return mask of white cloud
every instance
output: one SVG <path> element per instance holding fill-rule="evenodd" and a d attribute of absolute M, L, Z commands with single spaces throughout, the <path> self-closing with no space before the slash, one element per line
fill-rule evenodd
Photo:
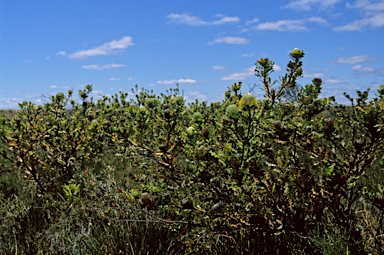
<path fill-rule="evenodd" d="M 380 58 L 372 58 L 368 56 L 362 55 L 357 55 L 359 56 L 354 56 L 346 58 L 345 57 L 341 57 L 336 60 L 337 61 L 332 62 L 328 62 L 328 64 L 332 65 L 337 64 L 355 64 L 362 63 L 370 61 L 375 61 L 379 59 Z"/>
<path fill-rule="evenodd" d="M 315 22 L 320 24 L 329 25 L 330 25 L 326 20 L 320 17 L 310 17 L 312 18 L 308 18 L 304 20 L 310 22 Z"/>
<path fill-rule="evenodd" d="M 216 70 L 221 70 L 225 69 L 225 66 L 216 65 L 211 69 Z"/>
<path fill-rule="evenodd" d="M 327 79 L 323 82 L 327 83 L 338 84 L 343 83 L 345 82 L 341 79 L 333 78 L 329 78 L 331 79 Z"/>
<path fill-rule="evenodd" d="M 176 82 L 181 83 L 196 83 L 196 80 L 190 79 L 180 79 Z"/>
<path fill-rule="evenodd" d="M 54 55 L 66 55 L 66 51 L 59 51 L 59 52 Z"/>
<path fill-rule="evenodd" d="M 172 84 L 176 83 L 176 80 L 174 79 L 171 80 L 157 81 L 158 84 Z"/>
<path fill-rule="evenodd" d="M 309 73 L 308 71 L 304 70 L 303 75 L 305 78 L 316 78 L 324 76 L 324 74 L 322 73 Z"/>
<path fill-rule="evenodd" d="M 281 67 L 275 64 L 274 65 L 273 67 L 274 71 L 280 71 L 283 69 Z"/>
<path fill-rule="evenodd" d="M 0 109 L 19 109 L 18 103 L 25 101 L 25 99 L 21 98 L 0 98 Z"/>
<path fill-rule="evenodd" d="M 251 77 L 255 75 L 255 67 L 253 66 L 250 67 L 245 69 L 239 72 L 233 73 L 224 77 L 220 79 L 223 80 L 230 80 L 237 81 L 244 80 L 249 77 Z M 282 69 L 281 67 L 275 64 L 273 67 L 274 71 L 281 71 Z"/>
<path fill-rule="evenodd" d="M 351 69 L 354 73 L 354 74 L 359 76 L 368 75 L 374 75 L 383 76 L 384 70 L 384 68 L 375 69 L 377 68 L 367 66 L 363 67 L 363 66 L 359 64 L 352 67 Z"/>
<path fill-rule="evenodd" d="M 311 17 L 306 19 L 298 20 L 281 20 L 274 22 L 269 22 L 261 23 L 257 25 L 250 28 L 250 29 L 255 30 L 268 30 L 287 31 L 307 31 L 307 26 L 304 24 L 309 23 L 317 23 L 323 25 L 330 25 L 326 20 L 320 17 Z"/>
<path fill-rule="evenodd" d="M 246 21 L 246 25 L 249 26 L 251 24 L 259 22 L 259 19 L 258 18 L 254 18 L 254 19 Z"/>
<path fill-rule="evenodd" d="M 241 55 L 243 57 L 251 57 L 255 55 L 254 53 L 246 53 Z"/>
<path fill-rule="evenodd" d="M 285 5 L 280 8 L 287 9 L 293 9 L 299 11 L 311 11 L 313 6 L 319 6 L 319 9 L 324 11 L 333 7 L 338 3 L 343 2 L 343 0 L 291 0 L 289 4 Z"/>
<path fill-rule="evenodd" d="M 231 17 L 220 15 L 215 15 L 222 17 L 221 19 L 217 20 L 211 22 L 205 21 L 200 18 L 199 17 L 184 13 L 185 14 L 176 14 L 172 13 L 166 16 L 169 20 L 168 23 L 187 24 L 187 25 L 196 26 L 201 26 L 218 25 L 222 25 L 228 23 L 235 23 L 241 20 L 237 17 Z"/>
<path fill-rule="evenodd" d="M 220 79 L 222 80 L 232 80 L 236 81 L 243 80 L 254 75 L 255 66 L 254 68 L 253 66 L 248 68 L 247 68 L 239 72 L 233 73 L 224 77 Z"/>
<path fill-rule="evenodd" d="M 273 22 L 268 22 L 262 23 L 256 26 L 252 27 L 253 30 L 268 30 L 287 31 L 305 31 L 307 30 L 306 26 L 302 25 L 305 23 L 301 20 L 279 20 L 281 21 Z"/>
<path fill-rule="evenodd" d="M 207 96 L 201 93 L 202 92 L 194 91 L 191 91 L 187 92 L 188 96 L 184 99 L 188 102 L 195 101 L 195 99 L 198 99 L 199 102 L 206 101 L 207 101 Z M 192 97 L 192 99 L 189 98 Z"/>
<path fill-rule="evenodd" d="M 51 58 L 49 57 L 44 58 L 47 60 L 48 60 Z"/>
<path fill-rule="evenodd" d="M 173 79 L 171 80 L 157 81 L 158 84 L 167 84 L 182 83 L 196 83 L 196 80 L 190 79 L 179 79 L 177 80 Z"/>
<path fill-rule="evenodd" d="M 136 78 L 129 77 L 129 78 L 126 79 L 128 80 L 136 80 Z"/>
<path fill-rule="evenodd" d="M 33 62 L 33 60 L 28 59 L 26 60 L 24 61 L 26 62 Z"/>
<path fill-rule="evenodd" d="M 27 95 L 28 98 L 37 97 L 41 96 L 41 94 L 34 94 L 30 95 Z"/>
<path fill-rule="evenodd" d="M 362 29 L 362 28 L 370 26 L 372 28 L 380 28 L 384 27 L 384 12 L 380 13 L 378 13 L 373 15 L 372 17 L 360 19 L 361 20 L 355 20 L 348 24 L 343 26 L 339 26 L 332 29 L 335 31 L 357 31 Z"/>
<path fill-rule="evenodd" d="M 116 80 L 121 80 L 121 78 L 117 78 L 113 77 L 110 79 L 111 81 Z"/>
<path fill-rule="evenodd" d="M 97 65 L 86 65 L 81 67 L 85 69 L 98 70 L 114 68 L 124 67 L 127 65 L 117 64 L 108 64 L 106 65 L 101 66 Z"/>
<path fill-rule="evenodd" d="M 52 85 L 48 88 L 58 88 L 58 86 L 56 85 Z"/>
<path fill-rule="evenodd" d="M 132 38 L 129 36 L 124 36 L 123 38 L 117 41 L 115 40 L 105 43 L 98 47 L 95 47 L 91 49 L 87 50 L 81 50 L 76 52 L 69 55 L 71 59 L 83 59 L 87 57 L 102 55 L 108 55 L 113 54 L 119 52 L 119 50 L 121 50 L 125 49 L 130 46 L 135 45 L 132 41 Z"/>
<path fill-rule="evenodd" d="M 217 43 L 237 44 L 246 44 L 250 42 L 250 41 L 244 38 L 238 37 L 221 37 L 219 38 L 218 38 L 213 41 L 208 43 L 208 45 L 211 45 Z"/>
<path fill-rule="evenodd" d="M 384 1 L 380 0 L 379 1 L 375 0 L 372 2 L 369 0 L 357 0 L 354 5 L 347 3 L 346 6 L 347 8 L 356 9 L 360 9 L 366 17 L 361 19 L 357 19 L 345 25 L 333 28 L 334 31 L 358 31 L 363 29 L 366 27 L 376 28 L 380 28 L 384 27 Z"/>
<path fill-rule="evenodd" d="M 354 6 L 348 3 L 346 5 L 347 8 L 359 8 L 368 11 L 380 11 L 384 10 L 384 3 L 383 1 L 379 1 L 375 3 L 371 3 L 371 1 L 369 0 L 357 0 Z"/>

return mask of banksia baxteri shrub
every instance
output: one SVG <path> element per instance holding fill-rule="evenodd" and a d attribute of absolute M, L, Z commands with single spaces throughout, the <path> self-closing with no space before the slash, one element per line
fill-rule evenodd
<path fill-rule="evenodd" d="M 204 128 L 201 132 L 202 135 L 207 139 L 208 138 L 210 133 L 210 129 L 208 128 Z"/>
<path fill-rule="evenodd" d="M 378 92 L 380 95 L 384 95 L 384 84 L 381 84 L 378 90 Z"/>
<path fill-rule="evenodd" d="M 318 86 L 317 87 L 321 85 L 322 83 L 322 79 L 318 78 L 314 78 L 312 81 L 314 85 Z"/>
<path fill-rule="evenodd" d="M 193 127 L 188 127 L 186 131 L 186 134 L 189 136 L 191 136 L 195 134 L 196 132 L 195 128 Z"/>
<path fill-rule="evenodd" d="M 231 105 L 229 105 L 226 110 L 226 112 L 227 116 L 232 118 L 237 119 L 238 117 L 239 107 L 238 109 L 237 105 L 233 104 Z"/>
<path fill-rule="evenodd" d="M 232 86 L 232 90 L 235 92 L 239 91 L 241 87 L 241 82 L 237 83 L 239 84 L 234 83 Z"/>
<path fill-rule="evenodd" d="M 182 201 L 182 208 L 185 209 L 193 209 L 193 204 L 188 198 L 184 198 Z"/>
<path fill-rule="evenodd" d="M 282 121 L 273 121 L 272 124 L 277 130 L 278 128 L 278 130 L 283 128 L 283 124 Z"/>
<path fill-rule="evenodd" d="M 304 55 L 303 51 L 301 51 L 297 48 L 295 48 L 290 54 L 291 56 L 295 58 L 299 58 L 303 56 Z"/>
<path fill-rule="evenodd" d="M 64 98 L 64 94 L 60 92 L 61 93 L 57 93 L 56 98 L 59 102 L 63 100 Z"/>
<path fill-rule="evenodd" d="M 156 107 L 157 103 L 157 101 L 153 98 L 147 98 L 145 102 L 146 102 L 146 105 L 149 106 L 147 107 L 151 109 Z"/>
<path fill-rule="evenodd" d="M 244 110 L 253 109 L 255 109 L 256 108 L 257 102 L 256 98 L 250 93 L 247 93 L 241 97 L 239 104 L 239 107 Z"/>
<path fill-rule="evenodd" d="M 334 119 L 330 117 L 329 118 L 325 118 L 324 120 L 326 124 L 329 128 L 332 128 L 334 125 Z"/>
<path fill-rule="evenodd" d="M 91 126 L 96 126 L 98 124 L 98 120 L 95 119 L 91 121 Z"/>
<path fill-rule="evenodd" d="M 201 113 L 199 112 L 195 112 L 192 117 L 196 122 L 201 121 L 203 117 Z"/>
<path fill-rule="evenodd" d="M 164 152 L 164 154 L 167 150 L 167 148 L 166 144 L 160 144 L 159 147 L 160 151 Z"/>
<path fill-rule="evenodd" d="M 139 109 L 140 112 L 145 112 L 146 111 L 146 107 L 144 106 L 140 106 Z"/>
<path fill-rule="evenodd" d="M 142 193 L 140 197 L 140 201 L 143 206 L 147 206 L 150 205 L 153 200 L 153 198 L 150 194 L 145 192 L 146 193 Z"/>
<path fill-rule="evenodd" d="M 170 100 L 171 103 L 174 102 L 178 105 L 179 105 L 183 104 L 184 98 L 183 100 L 183 96 L 179 95 L 175 96 L 172 96 Z"/>
<path fill-rule="evenodd" d="M 222 122 L 224 125 L 228 125 L 231 124 L 231 121 L 224 117 L 222 118 Z"/>
<path fill-rule="evenodd" d="M 169 119 L 171 118 L 171 110 L 167 108 L 167 110 L 166 108 L 163 112 L 164 118 Z"/>
<path fill-rule="evenodd" d="M 257 61 L 261 66 L 265 68 L 269 68 L 271 64 L 271 60 L 270 60 L 267 58 L 261 58 L 263 59 L 258 59 Z"/>

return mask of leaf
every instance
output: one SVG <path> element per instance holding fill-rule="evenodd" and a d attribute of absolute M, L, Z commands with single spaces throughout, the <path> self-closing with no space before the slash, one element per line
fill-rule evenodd
<path fill-rule="evenodd" d="M 266 161 L 266 164 L 271 167 L 276 167 L 277 165 L 270 163 Z"/>

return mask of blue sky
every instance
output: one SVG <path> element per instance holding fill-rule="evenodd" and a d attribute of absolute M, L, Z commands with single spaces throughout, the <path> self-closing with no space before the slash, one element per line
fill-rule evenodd
<path fill-rule="evenodd" d="M 0 109 L 16 109 L 19 102 L 30 101 L 41 104 L 48 100 L 41 95 L 49 96 L 72 89 L 76 91 L 88 84 L 94 85 L 93 95 L 96 100 L 101 95 L 112 95 L 121 90 L 129 93 L 129 98 L 135 98 L 130 89 L 136 84 L 157 94 L 176 87 L 177 82 L 187 101 L 204 100 L 209 103 L 223 100 L 227 87 L 240 80 L 243 84 L 242 93 L 248 92 L 250 86 L 262 84 L 254 72 L 256 59 L 268 58 L 275 62 L 275 71 L 271 76 L 274 81 L 285 74 L 290 52 L 296 47 L 305 52 L 303 60 L 304 77 L 297 81 L 303 87 L 316 77 L 324 81 L 322 97 L 336 96 L 337 103 L 349 104 L 342 92 L 348 92 L 352 97 L 356 97 L 356 91 L 371 88 L 369 99 L 373 98 L 380 84 L 384 84 L 384 0 L 345 0 L 235 1 L 200 0 L 188 1 L 135 1 L 123 0 L 105 1 L 95 0 L 89 1 L 3 0 L 0 5 Z M 259 99 L 263 99 L 263 91 L 257 88 L 253 93 Z"/>

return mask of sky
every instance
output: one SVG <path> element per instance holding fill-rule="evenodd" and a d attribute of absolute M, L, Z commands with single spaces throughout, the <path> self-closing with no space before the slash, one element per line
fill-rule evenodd
<path fill-rule="evenodd" d="M 302 86 L 309 84 L 313 78 L 321 78 L 324 83 L 320 98 L 335 96 L 337 103 L 349 105 L 349 101 L 343 95 L 343 91 L 356 98 L 356 90 L 364 91 L 370 87 L 369 100 L 375 98 L 380 84 L 384 84 L 384 0 L 305 0 L 271 1 L 183 0 L 143 1 L 120 0 L 109 1 L 93 0 L 55 0 L 1 0 L 0 5 L 0 109 L 18 109 L 18 103 L 29 101 L 40 105 L 49 101 L 48 96 L 73 89 L 75 100 L 81 102 L 77 92 L 88 84 L 94 85 L 92 95 L 96 101 L 103 95 L 111 96 L 121 91 L 129 93 L 128 98 L 135 98 L 131 90 L 136 85 L 159 95 L 179 84 L 180 94 L 184 93 L 187 104 L 193 101 L 222 102 L 227 87 L 242 81 L 242 93 L 249 92 L 251 88 L 257 85 L 252 92 L 258 99 L 264 99 L 261 80 L 255 75 L 255 62 L 261 58 L 268 58 L 275 63 L 274 70 L 270 77 L 274 81 L 285 75 L 290 53 L 295 47 L 304 51 L 303 66 L 303 77 L 296 82 Z M 279 81 L 273 86 L 278 89 Z"/>

